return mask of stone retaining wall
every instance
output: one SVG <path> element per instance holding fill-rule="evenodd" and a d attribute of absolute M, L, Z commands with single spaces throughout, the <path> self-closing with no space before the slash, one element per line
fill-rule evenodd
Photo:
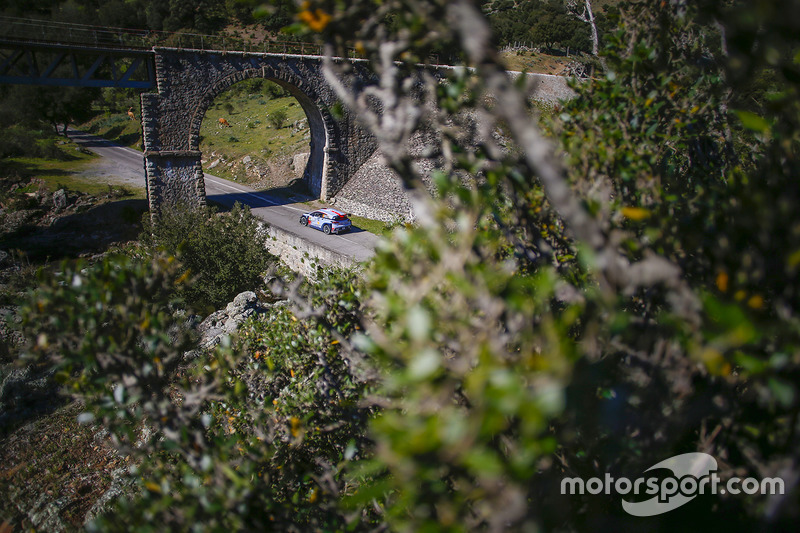
<path fill-rule="evenodd" d="M 335 196 L 330 200 L 333 205 L 342 210 L 355 215 L 386 222 L 404 221 L 411 222 L 415 217 L 412 205 L 396 173 L 385 165 L 380 152 L 376 151 L 355 173 Z M 567 78 L 559 76 L 540 74 L 527 74 L 528 92 L 532 100 L 552 105 L 575 96 L 574 91 L 569 87 Z M 418 134 L 411 139 L 411 155 L 422 155 L 425 150 L 425 140 Z M 510 76 L 517 78 L 523 74 L 511 71 Z M 428 162 L 426 172 L 433 170 L 433 165 Z"/>
<path fill-rule="evenodd" d="M 292 270 L 311 279 L 316 279 L 320 267 L 337 267 L 347 269 L 356 268 L 358 264 L 354 259 L 315 244 L 285 230 L 264 224 L 262 227 L 267 236 L 266 247 L 269 252 L 278 257 Z"/>

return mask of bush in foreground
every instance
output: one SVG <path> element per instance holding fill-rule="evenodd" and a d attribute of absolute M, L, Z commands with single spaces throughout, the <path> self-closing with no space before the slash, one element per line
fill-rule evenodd
<path fill-rule="evenodd" d="M 344 13 L 305 3 L 300 18 L 345 53 L 352 37 L 377 70 L 373 86 L 358 86 L 337 63 L 326 66 L 340 98 L 376 135 L 386 158 L 410 189 L 421 186 L 418 153 L 441 155 L 436 198 L 421 200 L 418 227 L 398 229 L 369 269 L 366 291 L 339 280 L 293 298 L 298 308 L 274 309 L 265 323 L 247 325 L 239 344 L 210 356 L 175 396 L 175 414 L 184 423 L 172 433 L 168 417 L 149 420 L 164 438 L 149 441 L 150 459 L 140 467 L 142 495 L 123 512 L 136 528 L 264 529 L 299 530 L 391 529 L 405 531 L 648 529 L 656 532 L 724 525 L 742 529 L 790 529 L 796 519 L 800 344 L 797 331 L 800 215 L 798 187 L 798 26 L 788 17 L 775 16 L 800 10 L 797 0 L 777 0 L 729 10 L 712 2 L 650 2 L 637 5 L 609 41 L 607 77 L 579 88 L 584 98 L 567 105 L 553 134 L 563 152 L 557 157 L 540 133 L 525 94 L 509 80 L 489 45 L 487 23 L 471 1 L 388 2 L 376 13 L 373 1 L 352 2 Z M 788 494 L 763 497 L 707 496 L 661 516 L 642 519 L 625 514 L 617 496 L 559 494 L 564 477 L 637 477 L 654 464 L 677 454 L 700 451 L 717 456 L 721 478 L 783 476 Z M 473 71 L 454 71 L 445 84 L 433 78 L 409 82 L 434 45 L 460 50 Z M 752 108 L 730 95 L 754 89 L 748 79 L 767 79 L 767 96 Z M 406 141 L 417 128 L 432 134 L 425 150 L 410 153 Z M 492 132 L 505 130 L 514 141 L 500 146 Z M 475 135 L 473 115 L 488 135 Z"/>

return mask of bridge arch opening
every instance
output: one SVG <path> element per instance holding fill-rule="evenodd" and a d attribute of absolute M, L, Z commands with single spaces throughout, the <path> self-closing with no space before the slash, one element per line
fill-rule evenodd
<path fill-rule="evenodd" d="M 302 85 L 270 74 L 262 68 L 237 73 L 218 81 L 205 92 L 195 112 L 189 139 L 190 149 L 202 152 L 203 171 L 244 182 L 259 189 L 290 189 L 295 193 L 304 193 L 317 198 L 326 198 L 327 192 L 328 134 L 327 119 L 312 95 L 297 86 Z"/>

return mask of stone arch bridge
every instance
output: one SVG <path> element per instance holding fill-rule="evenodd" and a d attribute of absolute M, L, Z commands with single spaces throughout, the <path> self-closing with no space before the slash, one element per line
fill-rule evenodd
<path fill-rule="evenodd" d="M 327 199 L 335 195 L 358 168 L 375 152 L 376 144 L 371 135 L 364 131 L 346 110 L 335 119 L 330 110 L 338 102 L 334 92 L 324 80 L 321 56 L 234 52 L 221 52 L 155 48 L 155 92 L 143 93 L 141 97 L 144 156 L 148 195 L 151 210 L 163 204 L 182 203 L 200 205 L 205 204 L 205 192 L 199 147 L 200 129 L 206 111 L 217 95 L 239 81 L 258 78 L 275 82 L 287 89 L 297 100 L 307 116 L 311 135 L 309 161 L 302 177 L 316 198 Z"/>
<path fill-rule="evenodd" d="M 152 213 L 164 204 L 205 205 L 205 188 L 199 148 L 200 128 L 207 109 L 218 94 L 239 81 L 260 78 L 276 82 L 288 90 L 297 100 L 307 116 L 311 134 L 309 159 L 302 178 L 316 197 L 326 200 L 336 197 L 337 204 L 346 202 L 362 215 L 380 218 L 397 207 L 397 199 L 378 205 L 385 195 L 402 195 L 401 191 L 391 192 L 392 186 L 386 179 L 373 183 L 376 176 L 385 175 L 375 160 L 377 145 L 374 137 L 360 126 L 353 115 L 343 108 L 335 119 L 331 111 L 338 101 L 334 91 L 326 82 L 322 73 L 323 57 L 305 53 L 318 46 L 304 43 L 264 43 L 265 50 L 257 52 L 228 51 L 229 47 L 250 46 L 240 43 L 212 42 L 213 36 L 173 34 L 155 35 L 167 45 L 153 45 L 154 32 L 37 21 L 0 16 L 0 83 L 39 85 L 102 87 L 127 87 L 150 91 L 141 94 L 144 161 L 149 206 Z M 555 101 L 571 94 L 563 77 L 530 74 L 536 99 Z M 342 190 L 353 176 L 362 177 L 369 174 L 366 184 L 358 180 L 352 191 Z M 364 82 L 371 75 L 365 66 L 359 65 Z"/>

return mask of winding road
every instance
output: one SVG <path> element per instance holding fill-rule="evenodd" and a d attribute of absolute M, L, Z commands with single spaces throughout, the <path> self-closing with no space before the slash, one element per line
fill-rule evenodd
<path fill-rule="evenodd" d="M 299 218 L 302 213 L 309 211 L 308 207 L 301 204 L 304 199 L 287 199 L 283 197 L 254 189 L 204 172 L 207 199 L 231 208 L 235 202 L 250 206 L 252 213 L 269 224 L 330 250 L 352 258 L 357 261 L 364 261 L 371 258 L 380 237 L 356 227 L 351 232 L 341 235 L 328 235 L 299 224 Z M 90 134 L 75 130 L 69 130 L 69 137 L 76 143 L 102 157 L 104 166 L 111 168 L 124 182 L 141 187 L 145 187 L 145 179 L 142 153 Z"/>

